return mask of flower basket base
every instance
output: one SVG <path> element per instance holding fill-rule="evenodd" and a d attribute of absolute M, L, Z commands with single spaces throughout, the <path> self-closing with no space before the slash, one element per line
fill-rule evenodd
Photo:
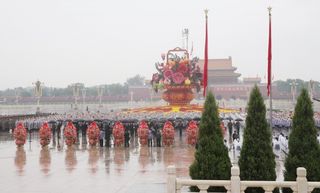
<path fill-rule="evenodd" d="M 162 99 L 168 102 L 170 105 L 175 106 L 180 106 L 189 105 L 190 103 L 194 98 L 195 97 L 193 92 L 192 91 L 192 87 L 190 86 L 167 86 L 166 88 L 166 92 L 165 90 L 162 95 Z"/>

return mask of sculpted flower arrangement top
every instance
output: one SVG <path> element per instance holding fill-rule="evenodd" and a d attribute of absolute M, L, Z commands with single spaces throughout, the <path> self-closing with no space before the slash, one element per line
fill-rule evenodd
<path fill-rule="evenodd" d="M 154 74 L 152 78 L 151 83 L 153 87 L 156 92 L 160 89 L 166 88 L 169 86 L 191 86 L 196 87 L 197 91 L 199 91 L 201 87 L 202 83 L 202 74 L 198 65 L 197 65 L 199 58 L 195 57 L 190 61 L 188 51 L 180 48 L 176 48 L 169 51 L 166 58 L 165 54 L 162 54 L 162 58 L 163 62 L 161 63 L 156 63 L 155 66 L 158 72 Z"/>

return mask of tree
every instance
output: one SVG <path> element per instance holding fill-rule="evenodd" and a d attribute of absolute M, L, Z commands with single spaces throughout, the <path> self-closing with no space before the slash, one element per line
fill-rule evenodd
<path fill-rule="evenodd" d="M 266 109 L 263 98 L 257 86 L 255 86 L 251 92 L 249 101 L 248 106 L 248 114 L 246 118 L 246 126 L 244 130 L 243 142 L 243 146 L 240 155 L 239 162 L 240 172 L 240 176 L 241 180 L 263 180 L 272 181 L 276 180 L 276 176 L 275 167 L 276 167 L 275 158 L 272 147 L 272 141 L 271 130 L 268 126 L 266 118 Z M 245 193 L 264 192 L 262 188 L 248 188 Z"/>
<path fill-rule="evenodd" d="M 218 108 L 214 97 L 211 92 L 207 95 L 204 107 L 204 111 L 201 118 L 200 125 L 198 140 L 197 149 L 195 153 L 195 160 L 192 164 L 189 169 L 189 173 L 192 179 L 198 179 L 225 180 L 230 179 L 231 162 L 229 157 L 227 148 L 223 142 L 223 136 L 220 127 L 220 120 L 218 114 Z M 220 191 L 225 189 L 223 188 L 216 188 L 210 187 L 208 191 Z M 191 191 L 199 191 L 198 187 L 191 187 Z"/>
<path fill-rule="evenodd" d="M 134 77 L 128 78 L 126 82 L 128 84 L 126 85 L 133 86 L 143 86 L 144 84 L 144 77 L 143 77 L 139 75 L 135 75 Z"/>
<path fill-rule="evenodd" d="M 285 170 L 284 177 L 286 181 L 292 181 L 296 180 L 296 167 L 305 167 L 307 171 L 307 177 L 308 181 L 320 181 L 320 166 L 319 162 L 320 158 L 320 149 L 319 145 L 317 141 L 317 132 L 315 127 L 315 123 L 313 118 L 314 114 L 310 98 L 306 89 L 302 89 L 301 93 L 297 101 L 293 118 L 293 124 L 292 131 L 289 137 L 289 154 L 285 161 Z M 286 192 L 293 192 L 289 189 L 286 189 Z"/>

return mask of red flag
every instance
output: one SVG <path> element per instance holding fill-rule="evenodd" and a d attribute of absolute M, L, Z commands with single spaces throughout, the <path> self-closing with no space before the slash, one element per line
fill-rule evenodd
<path fill-rule="evenodd" d="M 271 78 L 272 74 L 271 76 L 272 73 L 271 68 L 272 52 L 272 46 L 271 25 L 271 8 L 269 8 L 269 32 L 268 49 L 268 77 L 267 88 L 268 96 L 270 96 L 271 86 L 272 76 Z"/>
<path fill-rule="evenodd" d="M 205 47 L 204 60 L 203 81 L 204 91 L 203 89 L 203 94 L 204 98 L 206 96 L 206 92 L 208 79 L 208 21 L 207 23 L 208 18 L 207 13 L 209 11 L 205 10 L 206 15 L 206 19 L 205 34 Z"/>

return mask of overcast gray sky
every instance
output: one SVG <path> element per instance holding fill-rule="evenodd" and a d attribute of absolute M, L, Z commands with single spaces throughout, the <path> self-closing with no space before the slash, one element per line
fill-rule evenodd
<path fill-rule="evenodd" d="M 109 1 L 101 0 L 0 0 L 0 89 L 11 88 L 19 86 L 31 86 L 33 82 L 39 79 L 47 86 L 64 87 L 74 82 L 81 82 L 88 86 L 121 82 L 125 82 L 127 78 L 139 74 L 149 78 L 155 72 L 154 63 L 161 60 L 160 54 L 170 49 L 181 45 L 181 30 L 188 27 L 190 32 L 189 39 L 194 42 L 194 55 L 204 58 L 204 8 L 209 9 L 209 58 L 225 58 L 232 55 L 234 66 L 238 67 L 237 72 L 242 73 L 242 77 L 254 76 L 258 75 L 263 78 L 266 72 L 267 57 L 268 19 L 267 8 L 270 4 L 273 8 L 273 73 L 275 79 L 295 78 L 320 80 L 319 72 L 320 40 L 320 0 L 314 0 L 217 0 L 126 0 Z"/>

